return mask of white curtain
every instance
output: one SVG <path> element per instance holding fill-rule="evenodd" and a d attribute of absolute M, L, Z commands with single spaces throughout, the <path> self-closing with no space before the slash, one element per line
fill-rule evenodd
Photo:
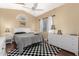
<path fill-rule="evenodd" d="M 48 32 L 51 32 L 51 26 L 54 25 L 54 21 L 52 16 L 49 16 L 48 19 Z"/>
<path fill-rule="evenodd" d="M 54 26 L 54 20 L 52 16 L 50 16 L 46 19 L 48 20 L 47 23 L 47 30 L 48 32 L 52 32 L 51 27 L 53 24 Z M 43 27 L 44 23 L 43 25 L 43 19 L 45 18 L 41 18 L 40 21 L 40 32 L 43 32 Z"/>
<path fill-rule="evenodd" d="M 41 18 L 40 21 L 40 32 L 43 32 L 43 18 Z"/>

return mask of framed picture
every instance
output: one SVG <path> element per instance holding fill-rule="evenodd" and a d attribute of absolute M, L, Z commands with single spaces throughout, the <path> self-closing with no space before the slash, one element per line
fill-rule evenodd
<path fill-rule="evenodd" d="M 20 21 L 20 26 L 26 26 L 26 22 L 22 21 Z"/>

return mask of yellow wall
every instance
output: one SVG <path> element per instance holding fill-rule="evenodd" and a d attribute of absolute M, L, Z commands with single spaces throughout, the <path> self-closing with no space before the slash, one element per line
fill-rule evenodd
<path fill-rule="evenodd" d="M 56 10 L 56 14 L 55 21 L 56 19 L 55 23 L 58 29 L 60 29 L 64 32 L 62 33 L 69 34 L 77 34 L 79 31 L 79 26 L 78 28 L 79 22 L 79 4 L 68 4 L 66 5 L 65 5 L 62 7 Z"/>
<path fill-rule="evenodd" d="M 35 22 L 35 17 L 23 11 L 16 10 L 6 9 L 0 9 L 0 35 L 4 35 L 5 33 L 5 29 L 8 28 L 9 28 L 12 33 L 13 33 L 15 28 L 19 27 L 20 25 L 16 18 L 17 15 L 25 15 L 27 18 L 26 23 L 26 27 L 29 28 L 30 28 L 34 31 L 36 31 L 35 26 L 36 20 Z"/>
<path fill-rule="evenodd" d="M 56 30 L 61 29 L 64 34 L 77 34 L 75 33 L 79 32 L 79 26 L 78 28 L 79 22 L 79 4 L 66 4 L 62 6 L 54 9 L 55 10 L 50 10 L 50 11 L 43 14 L 37 17 L 35 17 L 23 11 L 14 10 L 8 9 L 0 9 L 0 32 L 2 35 L 5 31 L 5 29 L 7 26 L 11 28 L 11 30 L 12 32 L 14 28 L 19 27 L 19 24 L 17 20 L 16 21 L 16 16 L 20 14 L 26 15 L 28 18 L 28 20 L 26 22 L 26 27 L 30 27 L 33 31 L 35 31 L 39 32 L 40 30 L 40 20 L 38 19 L 43 18 L 54 15 L 56 15 L 54 18 L 55 23 L 56 27 Z M 44 36 L 48 36 L 47 35 L 45 32 L 46 35 Z"/>
<path fill-rule="evenodd" d="M 1 20 L 0 22 L 0 36 L 1 34 Z"/>
<path fill-rule="evenodd" d="M 38 16 L 37 19 L 38 19 L 50 16 L 55 15 L 54 20 L 54 22 L 56 26 L 56 31 L 59 29 L 61 29 L 64 34 L 77 34 L 79 31 L 79 4 L 64 4 L 63 6 L 56 8 L 55 9 L 43 14 L 43 15 Z M 40 27 L 39 26 L 39 28 L 40 28 Z"/>

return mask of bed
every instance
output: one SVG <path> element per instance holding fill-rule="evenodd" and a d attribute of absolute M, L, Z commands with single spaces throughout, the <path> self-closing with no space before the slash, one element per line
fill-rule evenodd
<path fill-rule="evenodd" d="M 33 44 L 36 43 L 43 41 L 42 40 L 42 35 L 40 33 L 36 34 L 38 33 L 28 32 L 29 33 L 23 32 L 16 32 L 14 36 L 14 41 L 16 42 L 17 46 L 17 47 L 19 50 L 20 55 L 23 51 L 23 48 Z"/>

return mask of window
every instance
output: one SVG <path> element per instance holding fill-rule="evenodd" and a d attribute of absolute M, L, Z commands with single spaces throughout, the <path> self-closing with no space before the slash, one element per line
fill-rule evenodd
<path fill-rule="evenodd" d="M 43 20 L 43 32 L 46 32 L 47 30 L 47 20 Z"/>
<path fill-rule="evenodd" d="M 40 31 L 42 32 L 46 32 L 47 30 L 48 25 L 47 27 L 48 23 L 47 18 L 44 18 L 40 20 Z"/>

